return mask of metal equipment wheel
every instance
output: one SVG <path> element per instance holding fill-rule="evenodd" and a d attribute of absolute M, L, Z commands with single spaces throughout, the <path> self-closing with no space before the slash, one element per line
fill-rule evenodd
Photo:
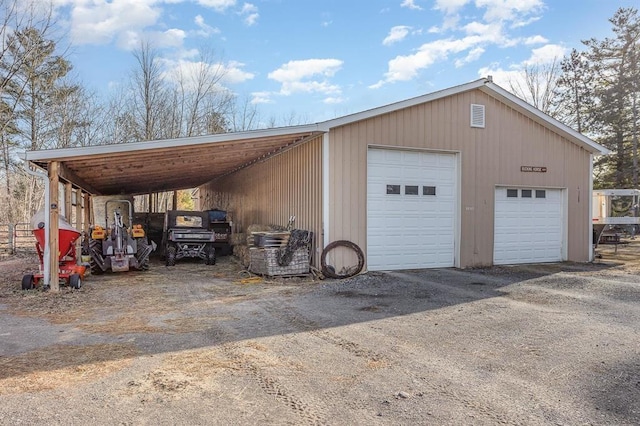
<path fill-rule="evenodd" d="M 22 290 L 30 290 L 35 288 L 35 280 L 34 275 L 24 275 L 22 279 Z"/>
<path fill-rule="evenodd" d="M 339 240 L 328 244 L 321 254 L 321 262 L 322 272 L 325 277 L 340 279 L 351 277 L 359 273 L 363 268 L 365 260 L 364 255 L 360 247 L 356 244 L 350 241 L 344 240 Z M 336 254 L 337 249 L 342 247 L 346 249 L 341 256 L 347 264 L 342 267 L 338 273 L 331 259 L 333 254 Z"/>
<path fill-rule="evenodd" d="M 210 247 L 207 251 L 207 255 L 206 262 L 207 265 L 215 265 L 216 261 L 216 250 L 214 247 Z"/>
<path fill-rule="evenodd" d="M 80 289 L 82 285 L 82 280 L 79 274 L 73 274 L 69 276 L 69 286 L 74 289 Z"/>
<path fill-rule="evenodd" d="M 169 246 L 166 250 L 166 266 L 174 266 L 176 261 L 176 248 L 173 246 Z"/>

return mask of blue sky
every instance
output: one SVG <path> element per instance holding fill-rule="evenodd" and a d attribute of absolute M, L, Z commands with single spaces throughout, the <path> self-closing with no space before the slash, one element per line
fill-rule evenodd
<path fill-rule="evenodd" d="M 470 81 L 491 74 L 498 84 L 508 88 L 508 80 L 526 65 L 547 63 L 575 48 L 582 49 L 581 40 L 593 37 L 600 39 L 612 35 L 608 20 L 619 7 L 638 7 L 638 0 L 282 0 L 53 0 L 58 22 L 71 46 L 70 57 L 78 77 L 89 88 L 105 96 L 115 86 L 123 83 L 134 65 L 131 51 L 142 39 L 149 40 L 160 50 L 165 68 L 186 70 L 200 58 L 199 53 L 207 50 L 214 51 L 214 60 L 226 71 L 222 86 L 258 106 L 262 118 L 280 118 L 294 114 L 308 122 L 315 122 L 379 106 Z"/>

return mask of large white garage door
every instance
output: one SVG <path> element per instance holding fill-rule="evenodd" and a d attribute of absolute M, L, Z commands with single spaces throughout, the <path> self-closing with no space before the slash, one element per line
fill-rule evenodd
<path fill-rule="evenodd" d="M 536 263 L 562 261 L 564 236 L 563 204 L 562 190 L 558 189 L 512 188 L 497 188 L 495 195 L 494 246 L 494 264 Z"/>
<path fill-rule="evenodd" d="M 456 158 L 455 154 L 409 151 L 371 148 L 368 153 L 367 216 L 367 264 L 369 270 L 389 270 L 454 266 L 457 186 Z"/>

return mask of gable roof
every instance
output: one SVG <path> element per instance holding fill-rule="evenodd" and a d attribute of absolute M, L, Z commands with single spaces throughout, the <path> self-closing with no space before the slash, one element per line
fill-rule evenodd
<path fill-rule="evenodd" d="M 25 160 L 46 169 L 51 161 L 62 162 L 61 177 L 92 194 L 139 194 L 197 187 L 207 182 L 249 166 L 305 142 L 334 128 L 472 90 L 481 90 L 594 154 L 608 154 L 609 150 L 540 111 L 492 82 L 491 78 L 484 78 L 472 82 L 380 107 L 314 124 L 183 138 L 110 145 L 31 151 L 25 152 Z"/>
<path fill-rule="evenodd" d="M 577 145 L 594 154 L 610 154 L 608 149 L 539 110 L 496 84 L 489 77 L 480 79 L 464 84 L 420 96 L 384 106 L 345 116 L 319 123 L 319 127 L 327 130 L 337 127 L 418 105 L 477 89 L 499 100 L 540 124 L 561 135 Z"/>

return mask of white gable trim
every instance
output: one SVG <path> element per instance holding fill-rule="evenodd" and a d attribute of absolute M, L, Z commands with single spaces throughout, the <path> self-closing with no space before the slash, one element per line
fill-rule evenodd
<path fill-rule="evenodd" d="M 518 97 L 488 80 L 481 90 L 490 94 L 492 92 L 499 95 L 523 109 L 527 115 L 532 116 L 539 121 L 554 127 L 575 143 L 582 146 L 589 151 L 595 154 L 607 155 L 612 151 L 597 143 L 566 125 L 539 110 Z"/>

